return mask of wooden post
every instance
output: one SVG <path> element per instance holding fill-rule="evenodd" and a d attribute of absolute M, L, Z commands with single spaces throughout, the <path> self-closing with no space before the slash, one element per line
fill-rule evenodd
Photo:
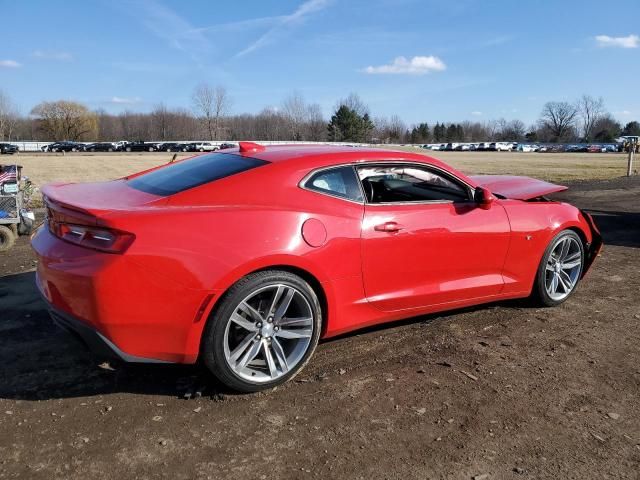
<path fill-rule="evenodd" d="M 632 139 L 630 143 L 629 148 L 628 163 L 627 176 L 631 176 L 633 171 L 633 162 L 635 154 L 636 144 L 636 139 Z"/>

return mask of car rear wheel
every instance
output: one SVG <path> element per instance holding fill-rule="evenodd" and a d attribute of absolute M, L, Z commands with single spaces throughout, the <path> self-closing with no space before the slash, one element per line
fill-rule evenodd
<path fill-rule="evenodd" d="M 9 250 L 13 246 L 15 242 L 15 237 L 11 229 L 3 225 L 0 225 L 0 252 L 4 252 Z"/>
<path fill-rule="evenodd" d="M 584 263 L 584 246 L 580 237 L 573 230 L 564 230 L 554 237 L 547 248 L 538 269 L 533 295 L 538 302 L 545 306 L 554 306 L 563 303 L 575 290 L 582 274 Z"/>
<path fill-rule="evenodd" d="M 253 392 L 272 388 L 289 380 L 301 370 L 310 358 L 317 345 L 321 331 L 322 313 L 317 295 L 307 282 L 292 273 L 272 270 L 254 273 L 237 282 L 224 296 L 207 324 L 202 343 L 202 355 L 204 362 L 218 379 L 232 389 L 244 392 Z"/>

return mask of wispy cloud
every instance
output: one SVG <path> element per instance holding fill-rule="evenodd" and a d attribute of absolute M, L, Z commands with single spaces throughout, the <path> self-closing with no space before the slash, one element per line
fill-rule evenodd
<path fill-rule="evenodd" d="M 628 110 L 623 110 L 619 111 L 615 111 L 614 114 L 620 116 L 628 116 L 632 115 L 632 112 Z"/>
<path fill-rule="evenodd" d="M 155 0 L 140 0 L 130 4 L 119 6 L 125 13 L 141 20 L 144 27 L 161 39 L 168 43 L 171 47 L 186 53 L 195 63 L 201 63 L 204 56 L 210 52 L 212 44 L 201 31 L 193 26 L 190 22 L 170 8 Z"/>
<path fill-rule="evenodd" d="M 73 56 L 70 52 L 56 51 L 51 51 L 35 50 L 32 54 L 33 57 L 46 60 L 69 61 L 73 61 Z"/>
<path fill-rule="evenodd" d="M 482 112 L 480 111 L 474 111 L 470 112 L 472 114 L 470 115 L 477 116 L 481 116 L 482 114 Z"/>
<path fill-rule="evenodd" d="M 142 99 L 139 97 L 126 97 L 114 96 L 107 102 L 109 103 L 121 105 L 128 105 L 137 104 L 142 102 Z"/>
<path fill-rule="evenodd" d="M 625 37 L 613 37 L 606 35 L 599 35 L 595 37 L 598 46 L 603 47 L 633 48 L 638 48 L 640 45 L 640 36 L 632 34 Z"/>
<path fill-rule="evenodd" d="M 435 56 L 415 56 L 409 60 L 403 56 L 399 56 L 394 59 L 392 63 L 378 66 L 368 66 L 363 71 L 368 74 L 400 74 L 421 75 L 433 72 L 446 70 L 446 66 L 442 60 Z"/>
<path fill-rule="evenodd" d="M 311 15 L 324 9 L 330 5 L 333 0 L 307 0 L 302 4 L 291 14 L 278 17 L 274 25 L 265 33 L 245 48 L 236 54 L 235 57 L 241 57 L 261 48 L 273 42 L 291 28 L 304 22 Z"/>
<path fill-rule="evenodd" d="M 503 45 L 512 41 L 514 37 L 511 35 L 501 35 L 489 39 L 483 42 L 480 42 L 478 45 L 479 48 L 485 48 Z"/>
<path fill-rule="evenodd" d="M 22 66 L 22 64 L 16 61 L 12 60 L 0 60 L 0 68 L 18 68 Z"/>

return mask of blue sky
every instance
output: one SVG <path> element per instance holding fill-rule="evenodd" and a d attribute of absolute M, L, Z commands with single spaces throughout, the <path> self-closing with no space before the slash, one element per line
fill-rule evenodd
<path fill-rule="evenodd" d="M 267 106 L 278 106 L 292 90 L 301 93 L 307 101 L 320 103 L 327 118 L 338 100 L 355 91 L 369 106 L 373 116 L 400 115 L 407 123 L 473 119 L 520 118 L 529 124 L 536 119 L 546 100 L 572 100 L 584 93 L 603 97 L 609 110 L 622 122 L 640 118 L 640 98 L 637 87 L 640 76 L 640 4 L 639 0 L 599 2 L 584 0 L 539 0 L 534 2 L 463 0 L 255 0 L 240 1 L 116 0 L 66 0 L 30 1 L 0 0 L 3 22 L 0 31 L 0 88 L 26 113 L 40 100 L 72 99 L 114 112 L 129 110 L 148 111 L 161 101 L 171 107 L 189 107 L 192 90 L 200 82 L 226 86 L 232 98 L 233 113 L 256 112 Z"/>

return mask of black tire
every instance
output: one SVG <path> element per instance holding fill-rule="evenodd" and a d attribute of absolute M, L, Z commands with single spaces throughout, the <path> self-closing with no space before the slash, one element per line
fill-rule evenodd
<path fill-rule="evenodd" d="M 154 150 L 154 148 L 153 147 L 149 147 L 148 150 L 148 152 L 153 152 Z"/>
<path fill-rule="evenodd" d="M 131 147 L 126 147 L 126 152 L 130 152 L 132 151 Z"/>
<path fill-rule="evenodd" d="M 200 152 L 204 152 L 204 149 L 202 148 L 199 149 Z"/>
<path fill-rule="evenodd" d="M 572 230 L 563 230 L 556 235 L 549 243 L 540 262 L 537 272 L 531 296 L 531 300 L 538 306 L 552 307 L 559 305 L 568 299 L 575 291 L 579 283 L 584 265 L 585 254 L 583 241 L 576 232 Z M 579 246 L 580 250 L 580 269 L 578 273 L 576 282 L 568 295 L 561 299 L 555 299 L 550 296 L 546 288 L 546 278 L 547 272 L 546 267 L 555 246 L 563 239 L 568 237 L 573 238 Z"/>
<path fill-rule="evenodd" d="M 13 247 L 16 238 L 10 228 L 4 225 L 0 225 L 0 252 L 5 252 L 9 250 Z"/>
<path fill-rule="evenodd" d="M 107 152 L 108 151 L 109 152 L 113 152 L 113 148 L 108 148 Z"/>
<path fill-rule="evenodd" d="M 201 344 L 201 358 L 209 370 L 224 384 L 231 389 L 241 392 L 255 392 L 272 388 L 288 381 L 303 369 L 315 350 L 320 336 L 322 324 L 322 310 L 317 295 L 310 285 L 300 277 L 289 272 L 274 270 L 253 273 L 236 282 L 224 295 L 210 316 L 204 331 Z M 242 301 L 253 292 L 265 287 L 276 284 L 281 284 L 292 287 L 302 294 L 311 308 L 313 316 L 313 330 L 310 341 L 306 351 L 297 364 L 286 373 L 273 381 L 263 382 L 251 382 L 242 378 L 229 366 L 224 353 L 225 332 L 231 316 Z"/>

